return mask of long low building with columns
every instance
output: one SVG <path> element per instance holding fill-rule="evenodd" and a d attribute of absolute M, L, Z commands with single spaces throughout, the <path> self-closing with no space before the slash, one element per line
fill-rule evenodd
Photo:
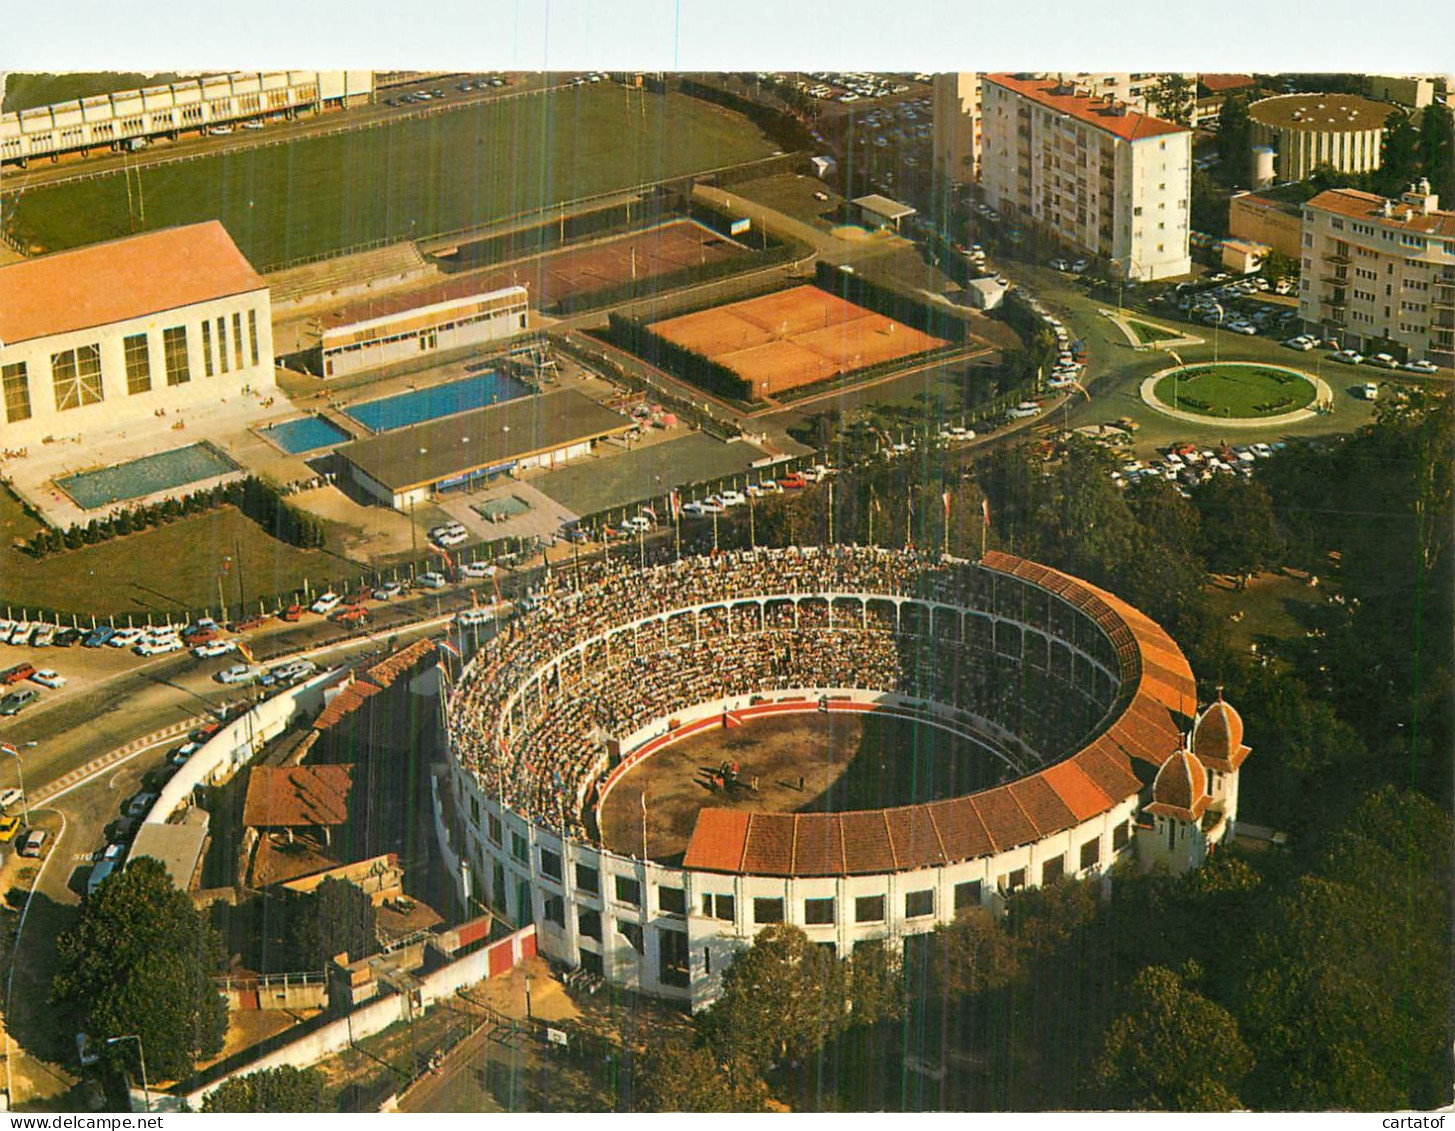
<path fill-rule="evenodd" d="M 34 447 L 49 437 L 100 436 L 133 420 L 234 396 L 246 388 L 263 392 L 275 388 L 268 287 L 217 221 L 157 231 L 23 261 L 0 268 L 0 385 L 3 389 L 0 446 L 12 451 Z"/>

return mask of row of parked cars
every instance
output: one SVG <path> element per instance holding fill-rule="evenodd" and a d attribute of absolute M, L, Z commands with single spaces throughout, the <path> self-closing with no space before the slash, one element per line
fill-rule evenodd
<path fill-rule="evenodd" d="M 1286 445 L 1281 442 L 1271 444 L 1262 442 L 1237 446 L 1220 445 L 1207 449 L 1186 441 L 1173 443 L 1162 449 L 1161 460 L 1128 460 L 1110 475 L 1118 486 L 1125 487 L 1142 478 L 1164 479 L 1175 484 L 1179 493 L 1188 496 L 1192 488 L 1221 474 L 1234 474 L 1251 478 L 1256 461 L 1268 458 Z"/>

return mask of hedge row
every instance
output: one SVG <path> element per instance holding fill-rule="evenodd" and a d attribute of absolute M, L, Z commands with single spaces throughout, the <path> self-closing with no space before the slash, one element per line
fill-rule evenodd
<path fill-rule="evenodd" d="M 304 548 L 320 548 L 325 542 L 324 526 L 320 521 L 284 502 L 274 487 L 253 476 L 207 489 L 145 505 L 129 507 L 104 518 L 94 518 L 84 525 L 76 524 L 63 532 L 51 527 L 43 528 L 22 548 L 37 559 L 67 550 L 73 550 L 169 523 L 180 518 L 232 506 L 279 540 Z"/>
<path fill-rule="evenodd" d="M 888 284 L 845 272 L 834 266 L 821 262 L 816 265 L 816 284 L 822 289 L 843 299 L 876 312 L 932 336 L 963 344 L 968 331 L 968 320 L 947 309 L 927 303 L 922 296 L 903 291 Z"/>
<path fill-rule="evenodd" d="M 553 304 L 549 312 L 559 316 L 628 303 L 657 294 L 706 283 L 754 270 L 759 270 L 789 261 L 794 249 L 784 244 L 777 244 L 761 252 L 753 252 L 748 260 L 735 258 L 697 265 L 690 265 L 664 274 L 641 280 L 630 280 L 602 289 L 570 296 Z"/>

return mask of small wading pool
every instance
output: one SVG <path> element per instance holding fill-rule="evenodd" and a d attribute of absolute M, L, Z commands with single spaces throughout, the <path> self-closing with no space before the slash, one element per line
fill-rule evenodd
<path fill-rule="evenodd" d="M 211 444 L 200 442 L 180 448 L 93 470 L 73 474 L 56 480 L 56 485 L 83 509 L 95 509 L 217 477 L 239 470 L 239 465 Z"/>
<path fill-rule="evenodd" d="M 375 433 L 394 430 L 437 418 L 454 415 L 496 403 L 501 403 L 531 394 L 529 386 L 506 375 L 488 372 L 461 380 L 355 404 L 345 410 L 347 415 Z"/>
<path fill-rule="evenodd" d="M 309 416 L 269 426 L 261 429 L 263 435 L 289 454 L 297 454 L 331 446 L 350 439 L 349 434 L 327 419 L 316 416 Z"/>

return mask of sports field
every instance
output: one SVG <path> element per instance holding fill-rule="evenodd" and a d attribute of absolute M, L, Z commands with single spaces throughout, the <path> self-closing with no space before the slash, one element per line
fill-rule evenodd
<path fill-rule="evenodd" d="M 475 280 L 483 291 L 519 284 L 529 287 L 532 306 L 546 311 L 555 304 L 633 281 L 647 281 L 680 270 L 749 255 L 749 249 L 690 220 L 676 220 L 645 231 L 626 234 L 584 246 L 564 248 L 530 260 L 516 268 L 495 272 Z"/>
<path fill-rule="evenodd" d="M 776 146 L 743 116 L 678 93 L 652 94 L 603 83 L 528 97 L 482 101 L 432 116 L 401 117 L 371 128 L 248 149 L 133 171 L 128 179 L 119 173 L 83 182 L 27 191 L 15 204 L 14 232 L 29 243 L 54 250 L 128 235 L 142 210 L 150 230 L 217 217 L 258 270 L 375 241 L 419 238 L 495 221 L 554 204 L 767 156 Z"/>
<path fill-rule="evenodd" d="M 603 842 L 614 851 L 640 854 L 642 845 L 642 791 L 647 793 L 647 847 L 653 860 L 672 862 L 684 854 L 700 809 L 706 806 L 770 812 L 839 812 L 895 806 L 958 796 L 996 784 L 1005 766 L 980 748 L 938 729 L 880 714 L 809 713 L 754 720 L 725 730 L 714 727 L 654 754 L 614 786 L 600 815 Z M 706 785 L 707 775 L 725 760 L 739 762 L 741 788 L 715 792 Z M 750 789 L 756 776 L 759 789 Z"/>
<path fill-rule="evenodd" d="M 1163 404 L 1176 410 L 1222 419 L 1254 419 L 1281 415 L 1306 407 L 1314 398 L 1316 390 L 1312 381 L 1295 371 L 1251 364 L 1220 363 L 1215 365 L 1194 365 L 1169 374 L 1157 382 L 1154 388 L 1155 395 Z"/>
<path fill-rule="evenodd" d="M 771 395 L 857 369 L 942 347 L 947 343 L 812 286 L 806 285 L 653 323 L 648 327 L 661 337 L 722 364 L 750 383 L 754 398 Z"/>

